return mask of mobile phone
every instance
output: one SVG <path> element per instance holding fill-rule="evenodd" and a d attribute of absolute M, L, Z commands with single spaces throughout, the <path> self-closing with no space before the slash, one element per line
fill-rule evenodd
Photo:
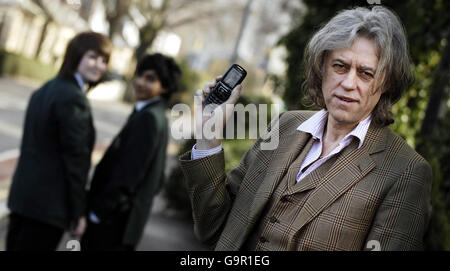
<path fill-rule="evenodd" d="M 247 74 L 246 70 L 238 64 L 232 64 L 222 77 L 220 81 L 219 80 L 206 98 L 204 102 L 204 106 L 212 103 L 215 104 L 221 104 L 227 100 L 230 96 L 233 89 L 243 81 Z"/>

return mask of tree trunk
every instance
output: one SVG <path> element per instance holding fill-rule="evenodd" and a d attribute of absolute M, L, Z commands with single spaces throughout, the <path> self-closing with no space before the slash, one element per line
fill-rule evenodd
<path fill-rule="evenodd" d="M 140 42 L 134 53 L 134 57 L 136 61 L 136 63 L 146 55 L 148 48 L 150 48 L 158 33 L 160 28 L 156 27 L 150 22 L 149 22 L 139 30 Z M 133 90 L 132 84 L 127 84 L 123 100 L 130 103 L 134 102 L 135 98 Z M 130 67 L 130 69 L 134 69 L 136 67 Z"/>
<path fill-rule="evenodd" d="M 247 24 L 248 18 L 250 14 L 250 10 L 253 0 L 248 0 L 244 9 L 244 10 L 241 22 L 239 29 L 238 35 L 236 39 L 232 54 L 230 60 L 230 64 L 232 64 L 236 63 L 239 57 L 239 46 L 241 42 L 242 36 Z"/>
<path fill-rule="evenodd" d="M 136 48 L 135 53 L 136 60 L 138 61 L 143 57 L 144 57 L 148 49 L 150 48 L 158 33 L 161 28 L 156 26 L 151 23 L 153 22 L 149 22 L 145 25 L 139 30 L 140 42 L 139 46 Z"/>
<path fill-rule="evenodd" d="M 439 116 L 440 109 L 446 102 L 444 98 L 446 86 L 449 84 L 450 76 L 450 42 L 448 42 L 443 50 L 440 61 L 435 73 L 435 77 L 431 87 L 431 91 L 430 96 L 425 115 L 422 125 L 420 133 L 421 136 L 424 137 L 433 133 L 433 131 L 436 127 Z"/>
<path fill-rule="evenodd" d="M 37 59 L 39 58 L 40 53 L 42 49 L 42 46 L 46 36 L 47 32 L 48 25 L 51 23 L 51 20 L 48 18 L 47 17 L 42 28 L 41 35 L 39 40 L 38 45 L 35 52 L 34 58 Z"/>

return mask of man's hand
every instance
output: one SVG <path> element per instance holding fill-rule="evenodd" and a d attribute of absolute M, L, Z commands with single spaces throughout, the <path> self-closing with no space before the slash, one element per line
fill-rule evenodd
<path fill-rule="evenodd" d="M 196 110 L 195 114 L 196 124 L 196 136 L 201 135 L 203 138 L 197 138 L 196 147 L 197 149 L 202 150 L 210 149 L 219 146 L 221 143 L 221 138 L 208 138 L 209 136 L 205 134 L 204 128 L 206 123 L 216 123 L 214 130 L 221 133 L 228 120 L 232 115 L 235 103 L 236 103 L 240 95 L 242 87 L 239 85 L 234 88 L 228 100 L 219 105 L 211 104 L 203 108 L 202 104 L 203 102 L 219 80 L 223 77 L 219 76 L 213 81 L 206 84 L 204 89 L 196 92 L 195 106 Z M 203 114 L 202 110 L 212 114 Z"/>
<path fill-rule="evenodd" d="M 76 226 L 71 232 L 72 237 L 80 237 L 84 234 L 86 227 L 86 219 L 85 217 L 80 217 Z"/>

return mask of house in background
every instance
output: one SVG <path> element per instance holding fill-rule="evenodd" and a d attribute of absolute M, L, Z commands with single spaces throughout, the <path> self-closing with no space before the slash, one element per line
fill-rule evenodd
<path fill-rule="evenodd" d="M 80 32 L 89 30 L 108 34 L 108 23 L 106 19 L 104 1 L 100 0 L 85 1 L 77 0 L 0 0 L 0 49 L 53 66 L 57 69 L 61 65 L 67 44 L 73 36 Z M 125 75 L 130 75 L 131 68 L 134 64 L 132 60 L 135 47 L 139 39 L 134 19 L 124 25 L 124 32 L 127 39 L 118 41 L 113 39 L 114 46 L 110 61 L 109 68 L 114 74 Z M 89 93 L 89 98 L 105 100 L 121 100 L 127 84 L 120 80 L 112 80 L 98 86 Z M 162 32 L 155 42 L 153 50 L 177 56 L 181 42 L 178 36 L 169 32 Z"/>
<path fill-rule="evenodd" d="M 80 17 L 75 10 L 59 1 L 40 1 L 47 4 L 55 14 L 49 13 L 41 7 L 30 0 L 0 0 L 0 46 L 9 52 L 15 53 L 26 57 L 36 59 L 47 64 L 53 64 L 57 66 L 61 64 L 64 51 L 68 41 L 78 32 L 89 29 L 87 22 Z M 57 7 L 60 12 L 55 12 Z M 52 15 L 52 19 L 48 18 Z"/>
<path fill-rule="evenodd" d="M 178 58 L 187 59 L 192 68 L 209 76 L 219 74 L 226 69 L 235 53 L 237 61 L 248 69 L 249 75 L 245 82 L 249 86 L 247 90 L 270 97 L 274 94 L 268 74 L 283 75 L 285 70 L 284 60 L 285 54 L 283 49 L 276 46 L 277 41 L 291 26 L 290 16 L 283 5 L 290 2 L 286 0 L 275 1 L 267 0 L 211 0 L 210 7 L 211 16 L 173 28 L 162 29 L 159 33 L 148 52 L 160 52 Z M 82 1 L 78 0 L 0 0 L 0 48 L 53 66 L 57 69 L 61 64 L 67 43 L 76 33 L 89 30 L 108 34 L 109 26 L 106 16 L 107 2 L 103 0 Z M 121 35 L 112 37 L 114 46 L 109 68 L 115 74 L 130 76 L 135 64 L 133 58 L 134 51 L 139 42 L 139 29 L 146 21 L 140 10 L 131 7 L 121 25 Z M 124 81 L 114 80 L 100 85 L 89 94 L 92 99 L 115 100 L 123 98 L 126 87 Z M 199 1 L 196 5 L 188 5 L 181 10 L 182 14 L 199 14 L 198 5 L 204 5 Z M 216 15 L 219 10 L 225 11 L 221 16 Z"/>

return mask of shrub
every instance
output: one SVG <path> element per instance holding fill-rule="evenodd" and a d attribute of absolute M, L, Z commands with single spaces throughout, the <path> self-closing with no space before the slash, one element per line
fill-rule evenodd
<path fill-rule="evenodd" d="M 56 75 L 58 70 L 55 66 L 47 64 L 42 63 L 37 60 L 31 59 L 12 53 L 0 50 L 0 75 L 20 76 L 38 80 L 43 82 L 51 78 Z"/>

